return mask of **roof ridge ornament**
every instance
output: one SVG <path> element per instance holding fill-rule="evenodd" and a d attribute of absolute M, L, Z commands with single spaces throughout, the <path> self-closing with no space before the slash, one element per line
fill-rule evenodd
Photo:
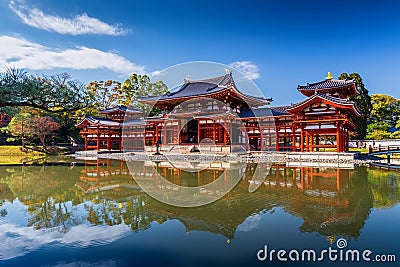
<path fill-rule="evenodd" d="M 231 74 L 231 70 L 228 68 L 225 69 L 226 73 L 227 74 Z"/>
<path fill-rule="evenodd" d="M 184 83 L 189 83 L 190 79 L 190 75 L 186 75 L 185 80 L 184 78 Z"/>
<path fill-rule="evenodd" d="M 327 77 L 326 75 L 326 80 L 332 80 L 333 78 L 332 74 L 330 73 L 332 72 L 328 72 Z"/>

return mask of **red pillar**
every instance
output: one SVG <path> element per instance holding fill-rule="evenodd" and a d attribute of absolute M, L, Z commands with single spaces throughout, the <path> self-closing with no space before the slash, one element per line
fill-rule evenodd
<path fill-rule="evenodd" d="M 84 150 L 88 150 L 88 137 L 86 134 L 84 138 L 85 145 Z"/>
<path fill-rule="evenodd" d="M 213 140 L 215 144 L 216 142 L 216 123 L 214 119 L 213 121 Z"/>
<path fill-rule="evenodd" d="M 341 152 L 341 145 L 340 130 L 340 125 L 337 126 L 336 139 L 336 144 L 337 152 Z"/>
<path fill-rule="evenodd" d="M 197 139 L 197 144 L 201 143 L 200 142 L 200 138 L 201 128 L 200 120 L 197 120 L 198 124 L 198 131 L 197 136 L 198 134 Z"/>
<path fill-rule="evenodd" d="M 301 127 L 300 142 L 301 152 L 304 152 L 304 130 L 302 126 Z"/>
<path fill-rule="evenodd" d="M 247 130 L 245 128 L 244 132 L 245 136 L 244 135 L 246 147 L 246 151 L 249 151 L 249 143 Z"/>
<path fill-rule="evenodd" d="M 295 151 L 296 149 L 296 131 L 295 127 L 292 127 L 292 151 Z"/>
<path fill-rule="evenodd" d="M 167 128 L 166 123 L 164 123 L 162 131 L 163 144 L 167 144 Z"/>
<path fill-rule="evenodd" d="M 97 130 L 97 150 L 100 150 L 100 133 L 98 127 Z"/>
<path fill-rule="evenodd" d="M 309 152 L 309 136 L 307 131 L 305 132 L 306 146 L 306 151 Z"/>
<path fill-rule="evenodd" d="M 279 151 L 279 132 L 277 131 L 279 131 L 278 127 L 275 127 L 276 133 L 275 132 L 276 138 L 276 143 L 275 141 L 276 151 Z"/>
<path fill-rule="evenodd" d="M 159 139 L 159 134 L 158 123 L 156 123 L 155 128 L 155 142 L 161 141 Z"/>

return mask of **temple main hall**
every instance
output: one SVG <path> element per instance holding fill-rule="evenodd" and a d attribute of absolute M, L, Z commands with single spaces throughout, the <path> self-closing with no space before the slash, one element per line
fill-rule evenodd
<path fill-rule="evenodd" d="M 180 88 L 161 96 L 141 97 L 139 101 L 164 112 L 157 116 L 149 116 L 140 109 L 135 107 L 118 106 L 100 111 L 98 117 L 87 116 L 77 125 L 85 143 L 85 150 L 145 151 L 156 146 L 165 151 L 172 151 L 177 148 L 194 152 L 202 148 L 208 148 L 223 152 L 258 151 L 290 151 L 309 152 L 320 151 L 347 152 L 350 132 L 355 128 L 353 120 L 361 115 L 355 103 L 348 98 L 359 94 L 356 81 L 352 80 L 335 80 L 330 73 L 323 81 L 298 86 L 297 90 L 306 98 L 298 103 L 285 106 L 271 106 L 272 99 L 245 94 L 236 86 L 232 73 L 228 70 L 225 75 L 202 80 L 193 80 L 185 79 Z"/>

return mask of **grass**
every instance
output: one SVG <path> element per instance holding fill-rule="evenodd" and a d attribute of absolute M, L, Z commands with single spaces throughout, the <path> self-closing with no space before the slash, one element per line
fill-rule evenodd
<path fill-rule="evenodd" d="M 369 149 L 367 148 L 354 148 L 350 147 L 349 150 L 349 152 L 356 152 L 365 153 L 369 153 Z"/>
<path fill-rule="evenodd" d="M 39 160 L 43 160 L 47 158 L 48 154 L 42 151 L 37 150 L 42 148 L 38 147 L 34 149 L 32 146 L 24 148 L 21 146 L 0 146 L 0 165 L 4 165 L 19 164 L 26 162 L 36 161 Z M 51 154 L 65 154 L 66 152 L 64 148 L 54 147 L 49 147 Z"/>

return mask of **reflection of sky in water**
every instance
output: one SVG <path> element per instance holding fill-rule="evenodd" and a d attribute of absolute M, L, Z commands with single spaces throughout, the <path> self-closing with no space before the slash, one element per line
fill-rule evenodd
<path fill-rule="evenodd" d="M 259 224 L 261 219 L 261 214 L 255 214 L 246 218 L 246 220 L 235 229 L 239 232 L 247 232 L 252 230 L 258 227 Z"/>
<path fill-rule="evenodd" d="M 73 217 L 77 218 L 81 217 L 78 225 L 70 225 L 66 231 L 60 226 L 49 228 L 36 230 L 32 227 L 27 227 L 27 210 L 20 201 L 17 200 L 12 203 L 7 202 L 4 206 L 8 209 L 8 215 L 0 220 L 0 239 L 2 242 L 2 246 L 0 246 L 0 259 L 4 260 L 18 257 L 31 252 L 43 246 L 51 244 L 56 244 L 67 245 L 71 247 L 86 247 L 96 245 L 100 245 L 112 242 L 120 238 L 131 231 L 128 225 L 122 224 L 110 226 L 106 225 L 91 226 L 87 221 L 83 220 L 86 212 L 82 204 L 73 207 L 71 202 L 65 203 L 72 212 Z"/>
<path fill-rule="evenodd" d="M 84 182 L 80 166 L 74 174 L 67 173 L 61 168 L 54 168 L 57 180 L 45 180 L 34 173 L 28 180 L 26 171 L 25 181 L 31 190 L 20 191 L 18 176 L 6 180 L 13 194 L 13 202 L 5 201 L 1 207 L 7 211 L 6 215 L 0 218 L 0 265 L 11 266 L 161 266 L 244 266 L 259 265 L 254 255 L 265 243 L 272 249 L 286 248 L 325 249 L 330 245 L 329 240 L 345 237 L 350 248 L 370 249 L 378 253 L 394 253 L 400 255 L 399 247 L 395 245 L 400 234 L 400 229 L 396 224 L 400 213 L 398 175 L 394 172 L 387 173 L 362 167 L 341 172 L 340 191 L 337 187 L 336 170 L 320 169 L 322 177 L 316 173 L 305 188 L 295 188 L 289 185 L 299 184 L 300 170 L 292 173 L 281 166 L 274 166 L 267 175 L 266 183 L 252 194 L 248 192 L 248 181 L 244 180 L 225 197 L 218 202 L 196 209 L 176 208 L 161 204 L 137 190 L 121 187 L 88 194 L 75 185 L 75 181 Z M 131 178 L 112 175 L 108 178 L 101 176 L 95 187 L 111 183 L 126 183 Z M 46 213 L 50 219 L 49 223 L 40 216 L 44 203 L 52 208 Z M 61 223 L 56 221 L 58 211 L 67 215 Z M 119 163 L 108 167 L 120 168 Z M 40 186 L 35 187 L 33 182 L 38 182 Z M 64 201 L 60 206 L 57 199 Z M 92 210 L 95 216 L 90 216 Z M 327 224 L 327 228 L 320 227 Z"/>

